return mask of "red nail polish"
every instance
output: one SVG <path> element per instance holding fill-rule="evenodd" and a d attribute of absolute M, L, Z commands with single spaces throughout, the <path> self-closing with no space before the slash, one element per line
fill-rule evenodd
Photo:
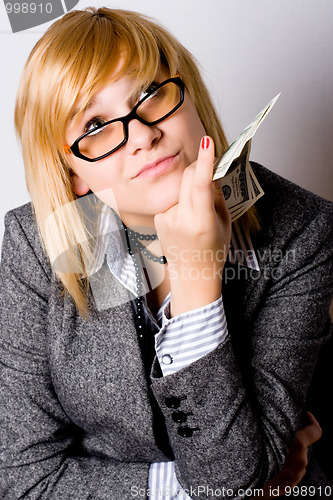
<path fill-rule="evenodd" d="M 205 135 L 202 139 L 201 144 L 202 149 L 208 149 L 210 142 L 209 138 L 206 136 Z"/>

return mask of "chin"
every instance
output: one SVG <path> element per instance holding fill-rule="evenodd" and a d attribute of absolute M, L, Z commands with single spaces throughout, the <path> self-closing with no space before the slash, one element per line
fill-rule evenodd
<path fill-rule="evenodd" d="M 157 189 L 151 197 L 152 205 L 155 211 L 156 206 L 156 213 L 165 212 L 173 206 L 178 203 L 179 199 L 180 188 L 181 182 L 181 176 L 177 175 L 178 176 L 170 176 L 160 189 Z"/>
<path fill-rule="evenodd" d="M 154 200 L 156 202 L 152 202 L 152 204 L 151 208 L 153 208 L 154 214 L 161 213 L 166 211 L 178 203 L 179 199 L 179 192 L 175 193 L 171 196 L 171 193 L 164 192 L 161 196 L 158 197 L 158 199 Z"/>

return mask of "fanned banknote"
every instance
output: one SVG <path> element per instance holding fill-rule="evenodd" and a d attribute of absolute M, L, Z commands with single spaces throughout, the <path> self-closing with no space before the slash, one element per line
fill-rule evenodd
<path fill-rule="evenodd" d="M 235 159 L 232 165 L 233 167 L 230 172 L 222 178 L 222 188 L 228 209 L 230 213 L 232 222 L 234 221 L 246 212 L 264 193 L 255 175 L 249 162 L 249 159 L 251 147 L 251 138 L 245 145 L 239 157 Z"/>
<path fill-rule="evenodd" d="M 249 161 L 252 139 L 261 123 L 266 117 L 274 105 L 280 95 L 279 93 L 255 118 L 242 132 L 230 146 L 220 159 L 215 162 L 213 180 L 223 178 L 222 188 L 228 209 L 231 215 L 232 222 L 244 214 L 264 193 L 255 176 Z"/>

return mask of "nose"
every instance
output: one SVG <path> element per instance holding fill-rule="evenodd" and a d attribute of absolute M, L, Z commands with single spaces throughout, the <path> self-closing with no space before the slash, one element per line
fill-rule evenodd
<path fill-rule="evenodd" d="M 128 140 L 128 145 L 130 154 L 135 154 L 141 150 L 148 150 L 155 146 L 158 142 L 162 134 L 161 130 L 159 129 L 157 125 L 153 126 L 149 126 L 142 123 L 136 119 L 132 119 L 128 125 L 128 131 L 129 135 Z"/>

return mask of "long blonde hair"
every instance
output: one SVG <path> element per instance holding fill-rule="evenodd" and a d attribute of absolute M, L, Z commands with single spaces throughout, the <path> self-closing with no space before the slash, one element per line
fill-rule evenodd
<path fill-rule="evenodd" d="M 216 156 L 221 156 L 228 146 L 221 124 L 193 57 L 170 33 L 145 16 L 131 11 L 89 7 L 82 11 L 71 11 L 53 24 L 36 44 L 25 65 L 18 90 L 15 112 L 15 127 L 22 144 L 26 181 L 43 246 L 52 263 L 60 256 L 65 256 L 60 270 L 54 271 L 63 286 L 62 295 L 68 292 L 72 297 L 81 315 L 86 319 L 88 311 L 87 298 L 90 283 L 85 275 L 86 266 L 93 258 L 92 235 L 77 203 L 71 203 L 78 199 L 73 190 L 72 171 L 64 153 L 64 136 L 67 125 L 75 112 L 80 112 L 96 92 L 112 78 L 119 63 L 121 54 L 124 58 L 118 77 L 131 71 L 134 89 L 152 81 L 162 62 L 168 67 L 171 75 L 180 75 L 194 103 L 207 134 L 214 138 Z M 253 210 L 246 216 L 249 227 L 256 227 L 256 218 Z M 96 196 L 94 205 L 97 211 L 102 207 Z M 79 100 L 81 108 L 77 109 Z"/>

